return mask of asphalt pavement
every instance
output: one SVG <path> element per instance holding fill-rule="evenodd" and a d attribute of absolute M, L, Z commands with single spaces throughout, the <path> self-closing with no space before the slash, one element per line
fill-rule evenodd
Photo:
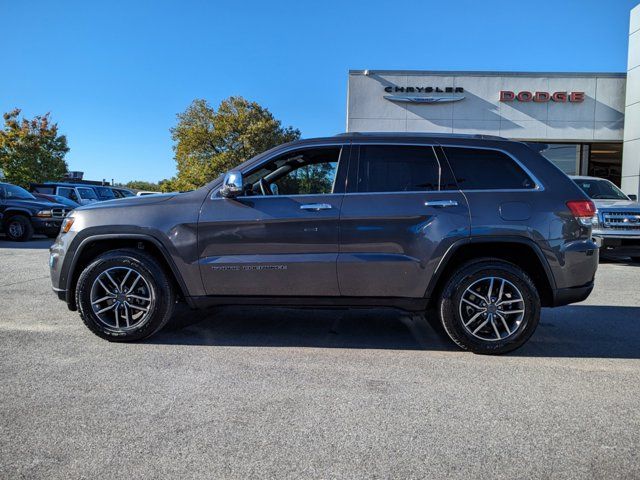
<path fill-rule="evenodd" d="M 0 240 L 0 478 L 399 478 L 577 478 L 640 478 L 640 264 L 601 263 L 593 295 L 581 304 L 544 311 L 539 328 L 525 348 L 501 357 L 480 356 L 457 350 L 441 331 L 423 318 L 386 310 L 341 311 L 235 307 L 199 312 L 180 309 L 172 323 L 154 338 L 139 344 L 113 344 L 96 337 L 51 292 L 47 266 L 49 239 L 20 244 Z"/>

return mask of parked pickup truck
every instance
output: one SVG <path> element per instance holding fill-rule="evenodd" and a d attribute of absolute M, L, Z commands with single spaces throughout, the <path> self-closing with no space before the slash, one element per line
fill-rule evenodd
<path fill-rule="evenodd" d="M 35 198 L 32 194 L 19 186 L 6 183 L 0 183 L 0 221 L 2 229 L 10 241 L 28 241 L 34 233 L 43 234 L 53 238 L 57 236 L 64 217 L 73 209 L 65 205 Z"/>
<path fill-rule="evenodd" d="M 635 262 L 640 262 L 640 203 L 630 198 L 609 180 L 595 177 L 581 176 L 572 176 L 573 181 L 595 202 L 597 212 L 593 220 L 593 236 L 596 242 L 601 248 L 601 254 L 605 255 L 610 254 L 614 256 L 628 256 Z"/>

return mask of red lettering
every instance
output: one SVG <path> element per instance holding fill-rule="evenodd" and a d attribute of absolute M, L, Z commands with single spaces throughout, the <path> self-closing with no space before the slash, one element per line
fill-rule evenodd
<path fill-rule="evenodd" d="M 528 102 L 532 100 L 533 96 L 532 92 L 526 91 L 520 91 L 516 96 L 517 100 L 521 102 Z"/>
<path fill-rule="evenodd" d="M 548 102 L 550 99 L 550 94 L 547 92 L 535 92 L 533 99 L 534 102 Z"/>
<path fill-rule="evenodd" d="M 513 91 L 500 91 L 500 95 L 499 100 L 502 102 L 509 102 L 514 100 L 515 99 L 515 95 Z"/>
<path fill-rule="evenodd" d="M 569 101 L 579 103 L 584 101 L 584 92 L 572 92 L 569 97 Z"/>
<path fill-rule="evenodd" d="M 554 102 L 558 102 L 563 103 L 567 101 L 567 93 L 565 92 L 555 92 L 551 97 L 551 98 Z"/>

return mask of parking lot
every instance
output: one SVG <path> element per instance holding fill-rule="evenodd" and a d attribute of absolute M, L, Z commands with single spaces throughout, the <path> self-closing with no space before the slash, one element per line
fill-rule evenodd
<path fill-rule="evenodd" d="M 391 311 L 372 310 L 347 312 L 248 308 L 228 308 L 198 313 L 182 309 L 164 332 L 141 344 L 111 344 L 93 335 L 51 292 L 47 266 L 49 239 L 16 244 L 0 239 L 0 298 L 1 400 L 0 478 L 403 478 L 639 478 L 640 470 L 640 264 L 601 263 L 595 291 L 585 303 L 544 311 L 539 329 L 526 347 L 503 357 L 479 356 L 459 351 L 426 320 Z"/>

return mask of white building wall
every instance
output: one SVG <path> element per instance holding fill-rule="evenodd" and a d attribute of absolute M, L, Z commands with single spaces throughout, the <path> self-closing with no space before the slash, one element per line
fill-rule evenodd
<path fill-rule="evenodd" d="M 349 76 L 347 119 L 347 131 L 374 131 L 472 133 L 492 134 L 515 139 L 583 142 L 602 141 L 622 141 L 623 133 L 625 94 L 625 79 L 623 74 L 531 74 L 492 72 L 432 72 L 352 71 Z M 383 91 L 386 86 L 397 87 L 423 86 L 442 87 L 462 87 L 464 99 L 456 102 L 435 104 L 399 103 L 384 99 L 385 95 L 397 94 Z M 537 92 L 579 91 L 586 95 L 582 103 L 499 102 L 500 90 Z M 434 93 L 429 94 L 415 93 L 416 96 L 439 96 Z"/>
<path fill-rule="evenodd" d="M 625 123 L 622 171 L 622 190 L 628 193 L 640 195 L 640 4 L 631 10 L 630 17 L 627 83 L 625 106 Z"/>

